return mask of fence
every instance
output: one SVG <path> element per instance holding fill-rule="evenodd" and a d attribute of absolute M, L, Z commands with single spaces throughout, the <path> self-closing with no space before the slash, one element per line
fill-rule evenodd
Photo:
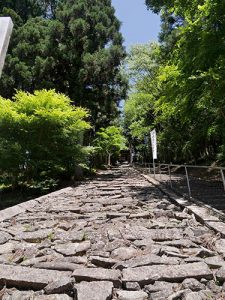
<path fill-rule="evenodd" d="M 134 166 L 140 170 L 140 171 L 153 177 L 161 183 L 172 189 L 186 198 L 199 200 L 225 213 L 225 168 L 220 167 L 204 166 L 187 165 L 165 164 L 155 163 L 155 169 L 153 168 L 153 164 L 145 164 L 137 164 Z"/>

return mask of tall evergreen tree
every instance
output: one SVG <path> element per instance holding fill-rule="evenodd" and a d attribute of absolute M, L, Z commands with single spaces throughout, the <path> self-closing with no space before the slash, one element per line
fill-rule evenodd
<path fill-rule="evenodd" d="M 115 12 L 110 0 L 60 0 L 36 1 L 32 0 L 22 1 L 9 1 L 0 6 L 0 14 L 8 12 L 12 17 L 16 24 L 9 52 L 0 86 L 1 95 L 8 98 L 13 96 L 15 89 L 21 89 L 31 92 L 37 89 L 46 88 L 54 88 L 60 92 L 66 93 L 76 104 L 87 107 L 91 111 L 92 123 L 98 127 L 108 125 L 117 112 L 116 106 L 120 100 L 125 97 L 127 84 L 120 70 L 121 63 L 125 56 L 125 51 L 122 45 L 123 40 L 120 31 L 120 23 L 115 16 Z M 25 2 L 30 3 L 27 8 L 23 6 Z"/>
<path fill-rule="evenodd" d="M 60 0 L 5 0 L 0 2 L 0 12 L 3 12 L 9 10 L 9 9 L 13 11 L 20 16 L 24 23 L 25 22 L 30 18 L 41 16 L 51 18 L 55 16 L 55 10 L 59 1 Z"/>
<path fill-rule="evenodd" d="M 111 4 L 111 0 L 79 0 L 75 1 L 71 0 L 65 0 L 59 6 L 56 15 L 63 29 L 61 35 L 60 44 L 60 48 L 57 49 L 59 62 L 57 65 L 57 75 L 63 73 L 64 87 L 66 93 L 79 104 L 89 108 L 92 112 L 92 117 L 103 125 L 116 113 L 115 106 L 125 94 L 126 85 L 123 77 L 120 71 L 120 65 L 122 60 L 125 56 L 125 52 L 122 43 L 122 36 L 119 31 L 120 27 L 120 23 L 115 16 L 115 11 Z M 59 64 L 61 60 L 64 64 Z"/>

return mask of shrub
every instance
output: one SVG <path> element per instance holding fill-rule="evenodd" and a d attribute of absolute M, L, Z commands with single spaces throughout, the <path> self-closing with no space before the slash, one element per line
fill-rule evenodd
<path fill-rule="evenodd" d="M 56 178 L 63 174 L 72 175 L 74 171 L 75 166 L 80 163 L 84 163 L 86 149 L 82 146 L 83 134 L 86 129 L 90 128 L 90 124 L 85 120 L 88 116 L 88 111 L 80 107 L 75 107 L 70 104 L 70 99 L 63 94 L 57 93 L 53 90 L 41 90 L 37 91 L 32 94 L 20 91 L 15 96 L 13 101 L 0 98 L 0 167 L 1 173 L 7 173 L 10 179 L 14 184 L 18 184 L 20 180 L 28 182 L 35 180 L 43 181 L 49 178 Z"/>

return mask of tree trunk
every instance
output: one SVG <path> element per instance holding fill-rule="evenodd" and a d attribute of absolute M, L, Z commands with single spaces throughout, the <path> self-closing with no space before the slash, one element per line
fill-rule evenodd
<path fill-rule="evenodd" d="M 133 163 L 133 148 L 131 143 L 129 144 L 130 156 L 130 165 L 134 164 Z"/>
<path fill-rule="evenodd" d="M 108 157 L 108 166 L 111 166 L 111 154 L 109 152 Z"/>

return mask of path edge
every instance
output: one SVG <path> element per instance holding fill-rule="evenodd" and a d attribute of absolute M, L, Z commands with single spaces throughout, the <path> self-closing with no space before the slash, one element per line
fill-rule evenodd
<path fill-rule="evenodd" d="M 185 199 L 174 192 L 169 190 L 161 183 L 148 175 L 143 174 L 139 171 L 138 171 L 147 181 L 151 183 L 170 199 L 170 201 L 179 206 L 183 209 L 186 209 L 189 214 L 193 214 L 198 221 L 205 225 L 209 228 L 213 230 L 217 233 L 221 235 L 221 237 L 225 238 L 225 223 L 221 221 L 219 217 L 215 215 L 220 215 L 221 217 L 221 213 L 209 206 L 207 206 L 203 203 L 199 201 L 198 202 L 194 201 L 192 202 L 186 199 Z"/>
<path fill-rule="evenodd" d="M 32 210 L 37 204 L 42 204 L 45 202 L 44 201 L 53 196 L 57 196 L 64 193 L 69 191 L 74 188 L 70 187 L 67 187 L 62 189 L 61 189 L 45 195 L 41 196 L 37 198 L 32 199 L 21 203 L 2 210 L 0 212 L 0 222 L 2 222 L 6 220 L 16 216 L 21 213 Z"/>

